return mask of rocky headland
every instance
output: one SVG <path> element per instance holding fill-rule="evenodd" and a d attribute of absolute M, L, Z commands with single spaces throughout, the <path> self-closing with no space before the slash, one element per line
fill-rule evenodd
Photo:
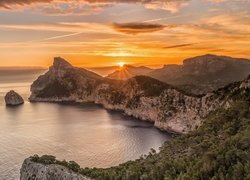
<path fill-rule="evenodd" d="M 230 103 L 232 102 L 236 92 L 242 94 L 249 92 L 250 83 L 249 78 L 243 82 L 235 83 L 212 93 L 201 96 L 190 95 L 156 79 L 144 76 L 136 76 L 125 81 L 113 80 L 102 77 L 94 73 L 82 68 L 74 67 L 64 59 L 57 57 L 47 73 L 41 76 L 32 84 L 30 102 L 75 102 L 79 103 L 90 102 L 102 105 L 106 109 L 121 111 L 130 116 L 143 120 L 152 122 L 158 128 L 177 133 L 188 133 L 201 125 L 205 117 L 212 111 L 220 107 L 230 107 Z"/>
<path fill-rule="evenodd" d="M 78 164 L 73 161 L 66 162 L 58 160 L 53 156 L 45 155 L 40 157 L 35 155 L 25 160 L 21 172 L 21 180 L 28 179 L 36 179 L 40 180 L 77 178 L 81 179 L 86 176 L 95 179 L 160 179 L 237 179 L 248 179 L 250 173 L 249 168 L 249 158 L 248 158 L 250 146 L 249 140 L 250 116 L 250 76 L 243 82 L 234 83 L 218 91 L 216 95 L 224 95 L 230 98 L 230 106 L 227 105 L 212 112 L 207 116 L 201 126 L 188 134 L 184 134 L 163 145 L 160 149 L 159 153 L 152 149 L 148 155 L 141 156 L 138 160 L 129 161 L 114 167 L 106 168 L 90 168 L 86 167 L 81 168 Z"/>
<path fill-rule="evenodd" d="M 72 161 L 68 162 L 56 160 L 54 156 L 45 155 L 40 157 L 36 155 L 26 159 L 23 164 L 21 170 L 21 180 L 31 179 L 44 180 L 48 179 L 53 180 L 59 179 L 66 180 L 86 180 L 90 177 L 96 179 L 165 179 L 176 179 L 186 177 L 190 177 L 190 179 L 212 179 L 212 177 L 223 176 L 236 178 L 240 175 L 241 179 L 247 177 L 249 161 L 245 158 L 249 152 L 249 128 L 250 80 L 250 76 L 242 81 L 232 83 L 211 93 L 201 96 L 196 96 L 187 94 L 167 84 L 145 76 L 139 76 L 131 78 L 125 81 L 120 81 L 107 79 L 81 68 L 74 67 L 62 58 L 55 58 L 54 63 L 46 74 L 39 77 L 33 84 L 31 88 L 32 93 L 29 101 L 36 102 L 90 102 L 103 105 L 107 109 L 122 111 L 127 114 L 138 118 L 144 120 L 153 122 L 156 127 L 165 130 L 185 134 L 178 137 L 171 142 L 164 144 L 161 148 L 159 153 L 153 150 L 146 156 L 134 161 L 130 161 L 120 165 L 106 169 L 90 168 L 82 168 L 76 163 Z M 240 174 L 238 173 L 239 163 L 244 167 Z M 232 149 L 236 150 L 232 155 Z M 235 159 L 237 154 L 237 162 Z"/>
<path fill-rule="evenodd" d="M 32 158 L 27 158 L 23 163 L 23 164 L 20 171 L 20 180 L 90 180 L 90 179 L 73 171 L 66 167 L 61 165 L 55 164 L 44 164 L 35 162 L 30 159 Z"/>

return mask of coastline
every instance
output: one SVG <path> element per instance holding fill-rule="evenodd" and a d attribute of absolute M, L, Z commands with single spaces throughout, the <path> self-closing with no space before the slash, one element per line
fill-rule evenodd
<path fill-rule="evenodd" d="M 92 101 L 80 101 L 68 100 L 56 99 L 52 100 L 46 99 L 33 100 L 29 99 L 29 102 L 32 103 L 42 103 L 57 104 L 74 105 L 92 105 L 100 107 L 106 110 L 114 113 L 118 113 L 125 116 L 126 117 L 131 117 L 136 120 L 146 122 L 152 124 L 154 128 L 155 128 L 160 131 L 168 134 L 172 137 L 176 137 L 177 136 L 182 135 L 182 133 L 179 133 L 174 131 L 170 129 L 169 130 L 167 129 L 161 128 L 156 126 L 154 121 L 150 120 L 144 120 L 139 118 L 132 115 L 127 114 L 124 110 L 118 109 L 114 109 L 106 108 L 103 104 L 99 103 L 96 103 Z"/>

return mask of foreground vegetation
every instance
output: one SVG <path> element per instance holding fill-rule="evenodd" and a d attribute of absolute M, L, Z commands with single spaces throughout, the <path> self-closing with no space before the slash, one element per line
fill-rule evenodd
<path fill-rule="evenodd" d="M 74 171 L 93 178 L 96 179 L 129 179 L 133 180 L 138 179 L 164 179 L 168 180 L 177 179 L 189 180 L 198 179 L 204 180 L 209 179 L 217 180 L 222 179 L 234 180 L 250 179 L 250 110 L 249 101 L 237 101 L 230 109 L 218 109 L 217 111 L 210 113 L 203 125 L 195 131 L 187 135 L 183 135 L 165 144 L 160 148 L 160 152 L 157 153 L 152 149 L 149 155 L 140 157 L 142 158 L 122 164 L 118 166 L 106 169 L 94 168 L 82 168 L 76 163 L 72 161 L 68 162 L 64 161 L 59 161 L 53 156 L 46 156 L 39 157 L 36 155 L 32 157 L 32 161 L 47 164 L 59 164 L 65 166 Z"/>

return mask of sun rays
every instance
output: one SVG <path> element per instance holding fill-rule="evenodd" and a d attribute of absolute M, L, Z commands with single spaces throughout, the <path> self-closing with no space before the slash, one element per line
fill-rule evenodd
<path fill-rule="evenodd" d="M 120 68 L 123 68 L 125 64 L 124 62 L 120 62 L 116 63 L 118 64 Z"/>

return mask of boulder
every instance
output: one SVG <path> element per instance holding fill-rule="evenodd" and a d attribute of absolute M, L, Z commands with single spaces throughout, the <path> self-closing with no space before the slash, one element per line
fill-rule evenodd
<path fill-rule="evenodd" d="M 15 106 L 19 105 L 24 104 L 24 100 L 23 99 L 19 94 L 12 90 L 6 94 L 5 98 L 5 102 L 7 106 Z"/>
<path fill-rule="evenodd" d="M 20 171 L 20 180 L 66 180 L 90 180 L 90 178 L 84 176 L 78 173 L 74 172 L 66 167 L 56 164 L 45 164 L 33 162 L 30 158 L 29 158 L 24 161 Z"/>

